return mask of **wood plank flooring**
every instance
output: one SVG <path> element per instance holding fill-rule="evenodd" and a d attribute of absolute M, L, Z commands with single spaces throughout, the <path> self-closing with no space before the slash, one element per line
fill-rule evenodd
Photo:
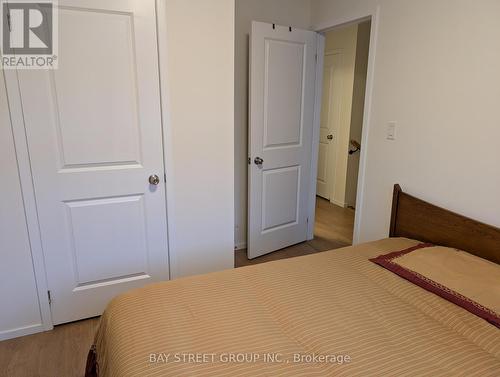
<path fill-rule="evenodd" d="M 99 319 L 93 318 L 54 327 L 54 330 L 14 339 L 0 342 L 0 377 L 82 377 L 84 373 L 87 354 L 93 342 Z"/>
<path fill-rule="evenodd" d="M 87 353 L 92 343 L 100 319 L 94 318 L 63 325 L 57 326 L 51 331 L 0 342 L 0 377 L 83 377 Z M 335 206 L 323 199 L 318 198 L 316 208 L 315 238 L 313 240 L 298 244 L 250 261 L 246 257 L 246 250 L 240 250 L 235 253 L 235 267 L 242 266 L 314 253 L 346 246 L 352 244 L 352 230 L 354 218 L 354 211 Z"/>

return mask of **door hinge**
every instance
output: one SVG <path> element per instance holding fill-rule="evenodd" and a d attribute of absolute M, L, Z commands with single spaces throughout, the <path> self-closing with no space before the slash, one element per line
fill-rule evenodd
<path fill-rule="evenodd" d="M 11 19 L 10 10 L 7 10 L 7 12 L 6 16 L 7 20 L 8 28 L 10 32 L 12 31 L 11 24 Z"/>
<path fill-rule="evenodd" d="M 49 290 L 47 291 L 48 301 L 49 305 L 50 305 L 52 304 L 51 291 Z"/>
<path fill-rule="evenodd" d="M 315 54 L 315 60 L 317 63 L 318 59 L 318 54 Z"/>
<path fill-rule="evenodd" d="M 251 165 L 251 157 L 248 157 L 248 164 Z"/>
<path fill-rule="evenodd" d="M 164 181 L 166 184 L 167 181 L 167 177 L 165 172 L 164 174 Z"/>
<path fill-rule="evenodd" d="M 307 216 L 306 220 L 306 224 L 310 223 L 309 222 L 309 218 Z"/>

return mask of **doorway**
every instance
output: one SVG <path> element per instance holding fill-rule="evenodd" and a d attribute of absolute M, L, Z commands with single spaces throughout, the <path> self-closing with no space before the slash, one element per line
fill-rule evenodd
<path fill-rule="evenodd" d="M 358 191 L 358 174 L 363 181 L 365 156 L 362 151 L 367 132 L 362 126 L 369 121 L 364 118 L 365 96 L 367 77 L 371 88 L 373 56 L 368 60 L 372 23 L 375 16 L 371 15 L 346 24 L 324 28 L 317 32 L 272 24 L 253 22 L 251 38 L 249 85 L 250 89 L 249 118 L 248 193 L 248 233 L 245 259 L 255 259 L 256 263 L 304 245 L 315 246 L 311 253 L 349 245 L 357 241 L 360 217 L 355 211 L 357 203 L 363 200 L 362 183 Z M 273 160 L 280 152 L 294 158 L 294 162 L 280 160 L 284 165 L 274 166 Z M 293 83 L 305 83 L 305 89 L 299 91 L 300 86 Z M 298 184 L 307 175 L 308 184 Z M 314 83 L 315 93 L 310 92 L 310 83 Z M 309 69 L 313 64 L 315 73 L 315 79 Z M 366 113 L 368 114 L 370 101 L 368 96 Z M 301 199 L 307 195 L 307 205 Z M 293 238 L 285 233 L 292 230 Z M 370 59 L 370 75 L 367 74 Z M 306 51 L 317 53 L 311 56 Z M 256 258 L 268 254 L 263 258 Z"/>
<path fill-rule="evenodd" d="M 370 39 L 371 21 L 369 20 L 332 29 L 323 33 L 325 40 L 322 87 L 316 192 L 316 210 L 314 235 L 328 242 L 341 242 L 352 244 L 360 159 L 367 72 Z"/>

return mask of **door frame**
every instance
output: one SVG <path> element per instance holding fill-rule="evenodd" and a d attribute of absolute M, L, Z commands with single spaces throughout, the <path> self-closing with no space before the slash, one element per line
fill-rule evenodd
<path fill-rule="evenodd" d="M 20 329 L 16 329 L 9 333 L 9 338 L 27 335 L 39 332 L 53 329 L 53 325 L 48 294 L 49 290 L 47 280 L 45 268 L 45 262 L 38 219 L 34 186 L 31 171 L 31 165 L 23 114 L 22 104 L 19 90 L 17 70 L 3 69 L 4 77 L 12 128 L 22 196 L 31 254 L 40 310 L 41 324 Z"/>
<path fill-rule="evenodd" d="M 45 266 L 45 260 L 40 232 L 34 185 L 32 177 L 30 158 L 24 121 L 22 105 L 19 88 L 17 70 L 3 70 L 13 134 L 25 215 L 29 241 L 33 263 L 33 270 L 37 289 L 41 320 L 41 324 L 13 330 L 8 334 L 8 338 L 13 338 L 50 330 L 54 328 L 48 294 L 49 290 Z M 167 49 L 166 42 L 166 18 L 161 16 L 165 14 L 166 0 L 154 0 L 155 8 L 159 78 L 161 123 L 163 138 L 162 142 L 163 148 L 163 173 L 167 183 L 165 187 L 167 222 L 167 245 L 169 264 L 169 275 L 172 280 L 171 248 L 170 231 L 171 223 L 168 217 L 169 197 L 169 172 L 173 169 L 167 169 L 170 159 L 166 151 L 170 141 L 166 102 L 166 84 L 165 71 L 161 63 L 166 60 Z"/>
<path fill-rule="evenodd" d="M 376 51 L 380 13 L 380 7 L 378 4 L 373 10 L 354 12 L 350 17 L 333 19 L 315 26 L 313 29 L 323 37 L 318 38 L 318 44 L 317 48 L 318 58 L 316 77 L 315 112 L 314 118 L 312 148 L 309 208 L 308 235 L 308 239 L 314 239 L 314 231 L 316 200 L 316 188 L 319 142 L 321 103 L 323 74 L 324 38 L 324 33 L 333 29 L 355 23 L 371 20 L 370 37 L 364 107 L 361 143 L 363 147 L 360 153 L 360 158 L 356 199 L 357 207 L 355 213 L 353 237 L 353 244 L 361 243 L 360 230 L 363 219 L 363 214 L 365 190 L 365 183 L 367 159 L 367 147 L 370 134 L 372 107 Z"/>

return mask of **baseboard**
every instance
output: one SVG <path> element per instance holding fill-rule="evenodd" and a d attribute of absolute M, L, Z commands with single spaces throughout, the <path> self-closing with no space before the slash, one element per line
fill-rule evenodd
<path fill-rule="evenodd" d="M 0 332 L 0 341 L 6 340 L 14 338 L 33 334 L 45 331 L 43 324 L 35 324 L 37 325 L 32 325 L 28 326 Z"/>
<path fill-rule="evenodd" d="M 237 250 L 246 249 L 247 245 L 247 243 L 245 242 L 240 242 L 235 244 L 235 250 Z"/>
<path fill-rule="evenodd" d="M 330 201 L 333 205 L 334 204 L 341 207 L 345 208 L 347 207 L 347 203 L 337 201 L 333 199 Z"/>

